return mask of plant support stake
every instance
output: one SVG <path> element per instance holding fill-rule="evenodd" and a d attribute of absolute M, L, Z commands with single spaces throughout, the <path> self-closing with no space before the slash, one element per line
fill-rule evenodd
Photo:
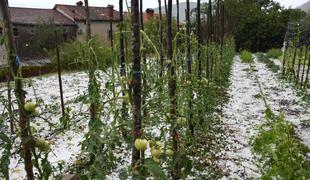
<path fill-rule="evenodd" d="M 65 113 L 65 109 L 63 95 L 63 91 L 62 82 L 61 71 L 60 54 L 59 46 L 58 41 L 58 37 L 57 30 L 55 30 L 55 41 L 56 47 L 57 63 L 58 78 L 59 82 L 59 89 L 60 91 L 61 105 L 62 114 L 64 117 Z"/>
<path fill-rule="evenodd" d="M 141 85 L 141 70 L 140 41 L 140 33 L 139 10 L 139 0 L 132 0 L 131 3 L 131 7 L 132 15 L 131 13 L 132 27 L 132 48 L 133 70 L 133 86 L 132 84 L 133 90 L 133 106 L 132 104 L 133 128 L 132 132 L 133 134 L 133 140 L 132 144 L 135 144 L 134 143 L 136 139 L 141 137 L 143 133 L 142 130 L 142 123 L 141 106 L 142 102 L 141 93 L 142 90 Z M 134 145 L 133 145 L 132 152 L 132 170 L 135 171 L 137 167 L 137 163 L 141 158 L 139 151 L 138 151 Z"/>
<path fill-rule="evenodd" d="M 20 75 L 19 69 L 20 63 L 16 53 L 16 47 L 14 43 L 12 28 L 12 24 L 10 18 L 10 14 L 8 6 L 8 0 L 0 0 L 0 13 L 2 12 L 3 17 L 5 34 L 7 39 L 8 55 L 8 63 L 10 67 L 10 70 L 15 81 L 15 95 L 18 103 L 19 115 L 19 123 L 20 133 L 22 144 L 22 156 L 24 160 L 25 169 L 27 178 L 27 180 L 34 180 L 33 166 L 32 161 L 31 147 L 33 142 L 31 137 L 29 136 L 30 128 L 29 123 L 30 125 L 29 119 L 24 108 L 25 100 L 25 96 L 26 92 L 23 89 L 22 77 Z"/>

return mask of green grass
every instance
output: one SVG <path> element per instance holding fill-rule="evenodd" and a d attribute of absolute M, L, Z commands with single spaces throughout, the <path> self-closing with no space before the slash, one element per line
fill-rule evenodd
<path fill-rule="evenodd" d="M 274 63 L 275 62 L 271 60 L 266 56 L 262 53 L 258 53 L 257 55 L 257 59 L 261 62 L 263 62 L 272 72 L 277 73 L 280 69 L 280 67 Z"/>
<path fill-rule="evenodd" d="M 278 59 L 281 55 L 282 57 L 282 53 L 281 49 L 271 48 L 273 49 L 268 50 L 266 53 L 267 57 L 269 58 Z"/>
<path fill-rule="evenodd" d="M 283 116 L 277 116 L 272 113 L 270 109 L 266 111 L 266 116 L 270 121 L 262 126 L 260 128 L 259 134 L 254 140 L 252 145 L 255 152 L 259 154 L 261 159 L 263 171 L 263 175 L 262 179 L 310 179 L 310 162 L 308 158 L 307 160 L 307 155 L 310 151 L 306 146 L 302 144 L 298 138 L 296 137 L 296 133 L 293 125 L 285 120 Z"/>
<path fill-rule="evenodd" d="M 245 63 L 249 63 L 253 62 L 253 58 L 252 53 L 246 50 L 242 50 L 244 51 L 241 51 L 240 56 L 242 62 Z"/>

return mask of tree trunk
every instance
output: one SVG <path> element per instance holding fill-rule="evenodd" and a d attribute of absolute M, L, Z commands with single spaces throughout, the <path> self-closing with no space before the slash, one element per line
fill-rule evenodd
<path fill-rule="evenodd" d="M 138 0 L 132 0 L 131 3 L 131 7 L 132 15 L 131 13 L 132 25 L 132 45 L 133 73 L 133 111 L 132 109 L 133 115 L 133 144 L 136 139 L 141 137 L 143 133 L 142 130 L 141 104 L 141 67 L 140 46 L 140 34 L 139 13 L 139 4 Z M 133 171 L 136 169 L 137 163 L 140 159 L 140 154 L 138 150 L 133 145 L 132 154 L 132 164 Z"/>
<path fill-rule="evenodd" d="M 10 67 L 11 73 L 15 81 L 15 95 L 18 103 L 19 113 L 19 124 L 21 139 L 23 143 L 22 145 L 25 168 L 28 180 L 34 180 L 33 168 L 32 159 L 31 149 L 31 145 L 33 141 L 28 139 L 29 137 L 30 128 L 29 123 L 29 119 L 26 114 L 24 108 L 25 100 L 25 96 L 26 92 L 23 89 L 22 79 L 19 72 L 18 73 L 20 63 L 17 57 L 12 30 L 12 26 L 8 6 L 8 0 L 0 0 L 0 6 L 3 17 L 4 27 L 7 43 L 8 59 L 8 63 Z"/>

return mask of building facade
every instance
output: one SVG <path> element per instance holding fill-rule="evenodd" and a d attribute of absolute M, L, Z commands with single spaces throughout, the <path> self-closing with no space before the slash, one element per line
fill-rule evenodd
<path fill-rule="evenodd" d="M 32 59 L 41 59 L 46 58 L 46 50 L 55 48 L 55 30 L 57 30 L 60 41 L 67 41 L 72 39 L 76 39 L 82 41 L 86 40 L 86 22 L 85 7 L 82 1 L 80 1 L 75 5 L 68 5 L 56 4 L 53 9 L 20 8 L 16 7 L 10 7 L 11 20 L 12 22 L 14 36 L 18 54 L 23 62 Z M 119 13 L 114 10 L 113 6 L 110 5 L 106 7 L 90 7 L 90 12 L 91 30 L 92 36 L 98 36 L 99 40 L 110 44 L 111 33 L 110 28 L 112 24 L 113 33 L 116 30 L 116 26 L 119 21 Z M 0 49 L 0 65 L 6 64 L 6 53 L 3 45 Z M 0 33 L 3 33 L 2 15 L 0 13 Z"/>

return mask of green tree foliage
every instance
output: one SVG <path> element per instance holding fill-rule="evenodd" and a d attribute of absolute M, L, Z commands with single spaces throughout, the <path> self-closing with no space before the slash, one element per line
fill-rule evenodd
<path fill-rule="evenodd" d="M 242 0 L 238 1 L 232 0 L 226 0 L 225 4 L 228 16 L 233 22 L 234 32 L 237 49 L 248 49 L 254 52 L 261 51 L 265 51 L 272 48 L 281 48 L 285 34 L 288 21 L 298 21 L 307 14 L 302 11 L 297 9 L 286 9 L 278 3 L 271 0 Z"/>

